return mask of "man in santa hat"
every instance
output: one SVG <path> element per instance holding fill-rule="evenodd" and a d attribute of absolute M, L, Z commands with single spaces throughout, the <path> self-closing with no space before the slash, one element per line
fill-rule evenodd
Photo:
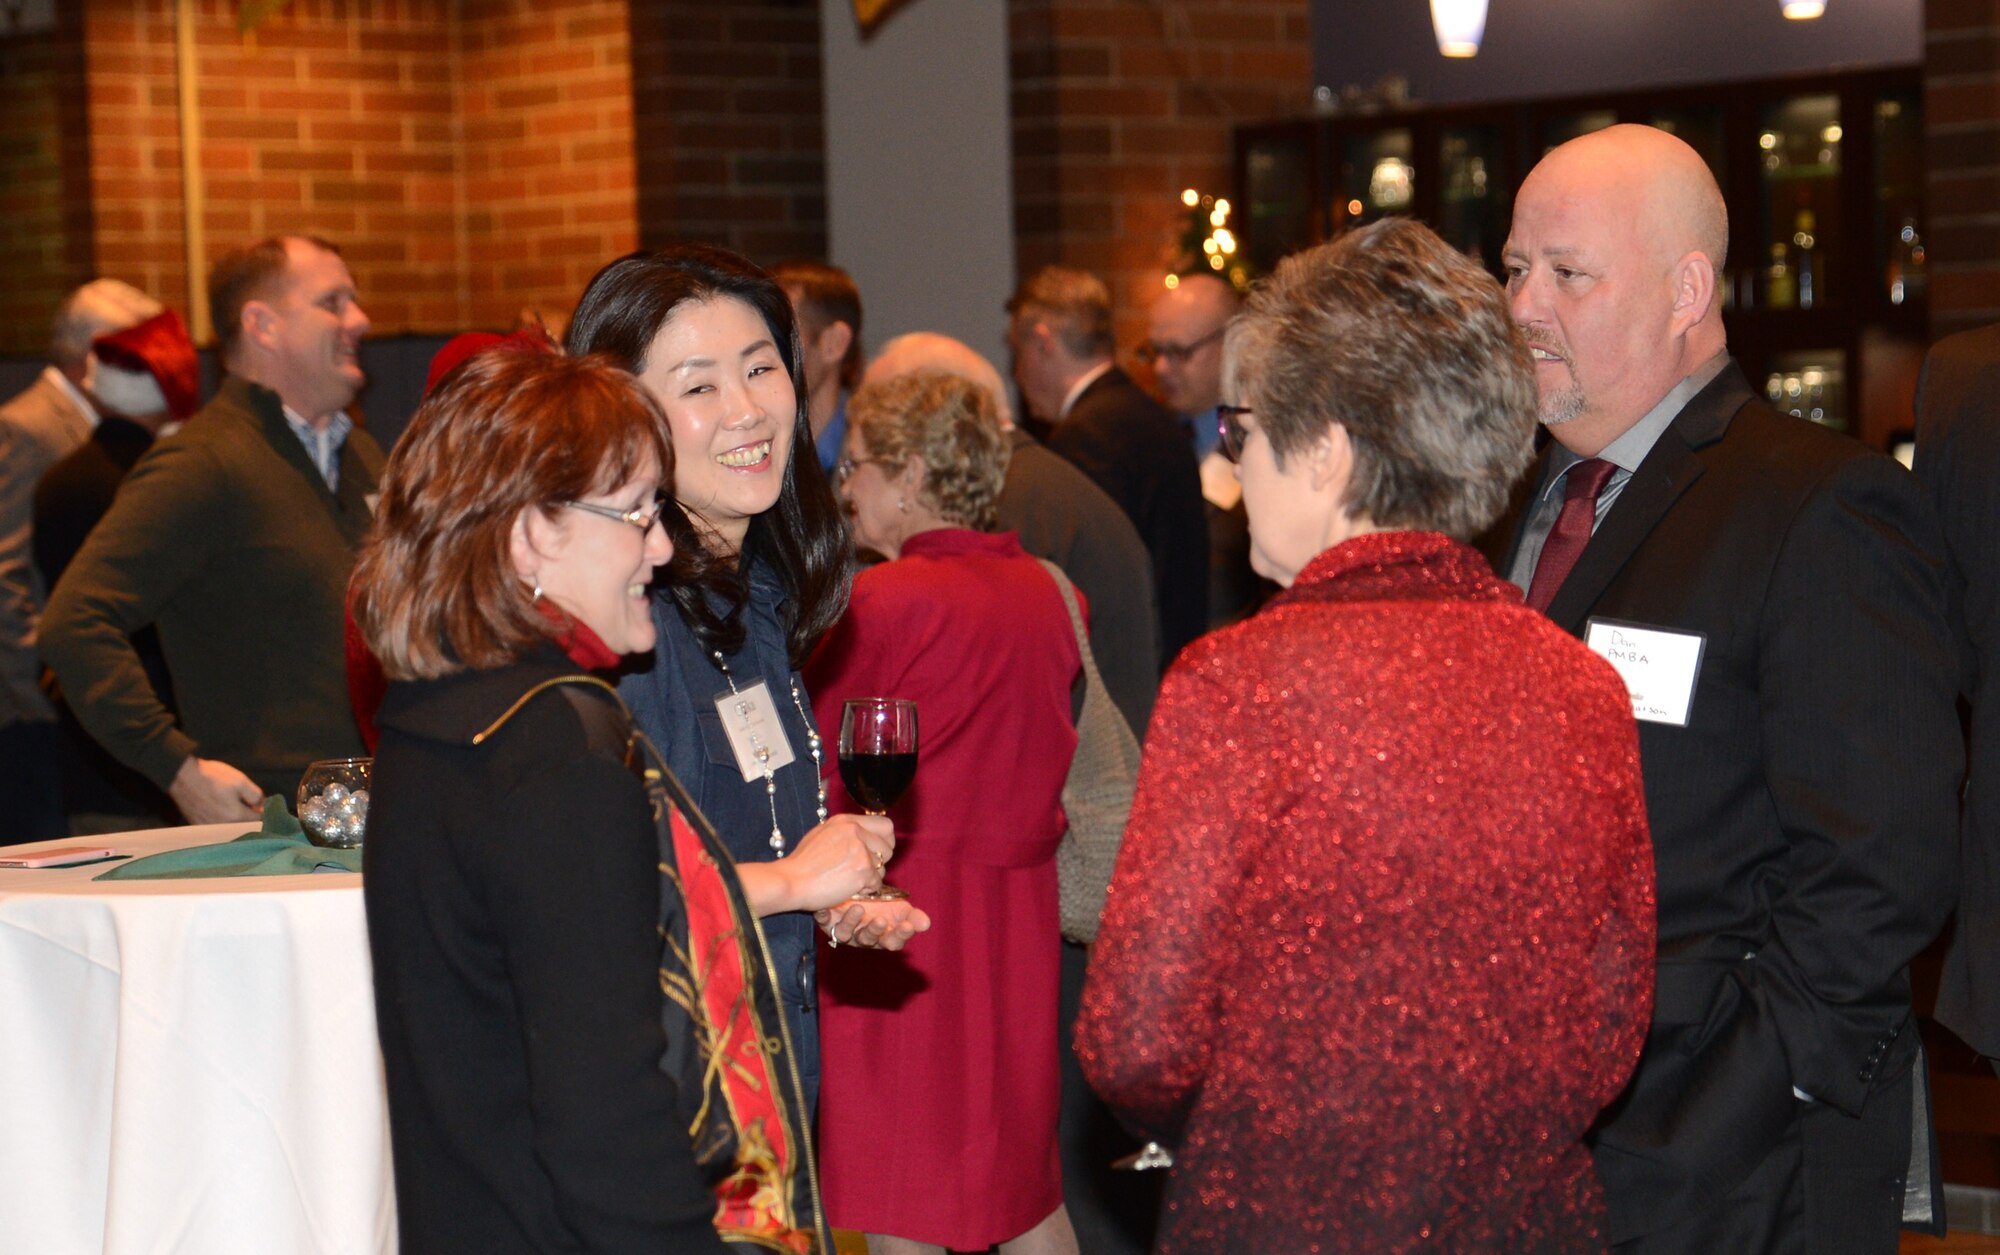
<path fill-rule="evenodd" d="M 47 587 L 36 577 L 31 558 L 31 509 L 36 484 L 51 465 L 89 438 L 101 415 L 85 384 L 92 340 L 159 314 L 162 306 L 140 291 L 116 279 L 99 279 L 71 291 L 57 310 L 52 330 L 49 365 L 29 387 L 0 406 L 0 845 L 50 839 L 66 834 L 58 772 L 60 735 L 54 709 L 39 687 L 38 629 Z"/>

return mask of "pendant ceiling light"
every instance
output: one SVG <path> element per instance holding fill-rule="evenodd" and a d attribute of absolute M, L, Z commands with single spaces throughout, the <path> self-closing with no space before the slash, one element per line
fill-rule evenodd
<path fill-rule="evenodd" d="M 1434 31 L 1441 54 L 1447 57 L 1468 58 L 1476 55 L 1483 37 L 1488 0 L 1429 0 Z"/>
<path fill-rule="evenodd" d="M 1781 0 L 1781 7 L 1784 18 L 1795 20 L 1806 20 L 1817 19 L 1823 15 L 1826 5 L 1825 0 Z"/>

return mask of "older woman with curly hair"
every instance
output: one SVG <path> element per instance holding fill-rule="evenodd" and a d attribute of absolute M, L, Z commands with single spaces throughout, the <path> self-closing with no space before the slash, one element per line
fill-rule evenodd
<path fill-rule="evenodd" d="M 807 669 L 821 726 L 837 727 L 847 697 L 914 698 L 922 733 L 916 782 L 893 812 L 899 837 L 891 878 L 930 910 L 936 922 L 922 945 L 893 955 L 821 950 L 823 1184 L 833 1225 L 867 1232 L 874 1253 L 984 1249 L 997 1242 L 1008 1253 L 1076 1251 L 1057 1162 L 1059 923 L 1054 855 L 1065 824 L 1059 796 L 1076 746 L 1070 695 L 1081 657 L 1058 585 L 1009 533 L 988 533 L 1008 456 L 993 400 L 983 388 L 954 375 L 922 371 L 865 386 L 850 399 L 845 455 L 836 469 L 859 543 L 891 559 L 858 576 L 849 610 Z M 857 809 L 838 784 L 828 796 L 835 809 Z"/>
<path fill-rule="evenodd" d="M 1163 683 L 1076 1035 L 1086 1075 L 1117 1111 L 1175 1153 L 1158 1251 L 1603 1251 L 1604 1202 L 1583 1134 L 1631 1074 L 1648 1022 L 1654 930 L 1652 866 L 1630 700 L 1612 667 L 1535 612 L 1462 541 L 1491 522 L 1529 458 L 1537 407 L 1528 352 L 1494 280 L 1419 224 L 1391 219 L 1286 260 L 1226 330 L 1223 446 L 1242 480 L 1256 567 L 1286 589 L 1251 619 L 1201 639 L 1182 654 Z"/>

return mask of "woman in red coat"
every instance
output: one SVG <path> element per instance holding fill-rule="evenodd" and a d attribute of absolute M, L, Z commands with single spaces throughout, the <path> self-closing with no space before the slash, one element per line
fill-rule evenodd
<path fill-rule="evenodd" d="M 853 395 L 839 478 L 859 543 L 890 558 L 857 577 L 849 609 L 807 669 L 819 724 L 833 733 L 847 697 L 914 698 L 920 727 L 919 767 L 909 794 L 893 811 L 899 841 L 888 879 L 925 905 L 933 922 L 922 944 L 892 955 L 822 945 L 819 956 L 822 1062 L 820 1107 L 821 1178 L 831 1224 L 868 1233 L 873 1255 L 1000 1246 L 1007 1255 L 1075 1254 L 1076 1241 L 1064 1207 L 1057 1153 L 1059 928 L 1054 854 L 1065 825 L 1059 797 L 1076 746 L 1070 696 L 1081 658 L 1057 584 L 1009 533 L 985 533 L 1005 471 L 1005 446 L 991 396 L 965 379 L 932 371 L 871 384 Z M 835 810 L 858 809 L 837 781 L 828 793 Z"/>
<path fill-rule="evenodd" d="M 1224 407 L 1224 451 L 1239 463 L 1257 570 L 1286 587 L 1258 616 L 1190 645 L 1167 676 L 1150 730 L 1135 804 L 1090 970 L 1077 1042 L 1087 1078 L 1130 1122 L 1174 1152 L 1159 1251 L 1601 1252 L 1604 1203 L 1583 1134 L 1631 1073 L 1649 1018 L 1654 930 L 1652 866 L 1630 700 L 1612 668 L 1534 611 L 1461 540 L 1489 523 L 1529 458 L 1536 408 L 1529 355 L 1493 280 L 1418 224 L 1393 219 L 1287 260 L 1227 330 L 1225 379 L 1243 407 Z"/>

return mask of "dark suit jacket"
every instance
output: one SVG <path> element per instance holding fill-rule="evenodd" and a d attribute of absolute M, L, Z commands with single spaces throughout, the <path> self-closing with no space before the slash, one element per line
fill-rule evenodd
<path fill-rule="evenodd" d="M 1551 619 L 1580 636 L 1594 616 L 1705 636 L 1687 728 L 1641 722 L 1641 750 L 1658 873 L 1660 964 L 1654 1028 L 1633 1085 L 1600 1125 L 1597 1156 L 1610 1198 L 1614 1241 L 1663 1229 L 1715 1202 L 1774 1154 L 1803 1158 L 1813 1251 L 1858 1249 L 1856 1233 L 1886 1223 L 1890 1251 L 1910 1152 L 1911 1072 L 1918 1057 L 1906 965 L 1939 931 L 1950 907 L 1956 786 L 1963 757 L 1951 704 L 1956 672 L 1948 615 L 1948 576 L 1937 522 L 1913 478 L 1882 454 L 1765 406 L 1731 366 L 1690 402 L 1661 437 L 1606 517 L 1548 608 Z M 1814 1137 L 1824 1112 L 1801 1125 L 1794 1085 L 1861 1127 L 1857 1136 Z"/>
<path fill-rule="evenodd" d="M 1916 472 L 1940 517 L 1957 580 L 1961 611 L 1961 692 L 1971 708 L 1970 753 L 1961 817 L 1962 874 L 1955 936 L 1948 952 L 1937 1007 L 1937 1018 L 1988 1058 L 2000 1057 L 2000 692 L 1994 677 L 2000 665 L 2000 490 L 2000 325 L 1949 337 L 1931 349 L 1919 388 Z"/>
<path fill-rule="evenodd" d="M 1122 370 L 1114 367 L 1090 385 L 1050 436 L 1049 447 L 1081 469 L 1119 505 L 1137 530 L 1151 558 L 1160 615 L 1163 669 L 1183 646 L 1207 630 L 1208 532 L 1197 464 L 1184 431 L 1170 413 L 1134 384 Z"/>
<path fill-rule="evenodd" d="M 1000 528 L 1016 531 L 1026 553 L 1056 562 L 1083 594 L 1087 605 L 1090 645 L 1108 693 L 1138 738 L 1145 735 L 1159 683 L 1161 666 L 1158 614 L 1149 556 L 1136 530 L 1110 497 L 1072 464 L 1040 445 L 1023 430 L 1011 434 L 1012 452 L 995 511 Z"/>

